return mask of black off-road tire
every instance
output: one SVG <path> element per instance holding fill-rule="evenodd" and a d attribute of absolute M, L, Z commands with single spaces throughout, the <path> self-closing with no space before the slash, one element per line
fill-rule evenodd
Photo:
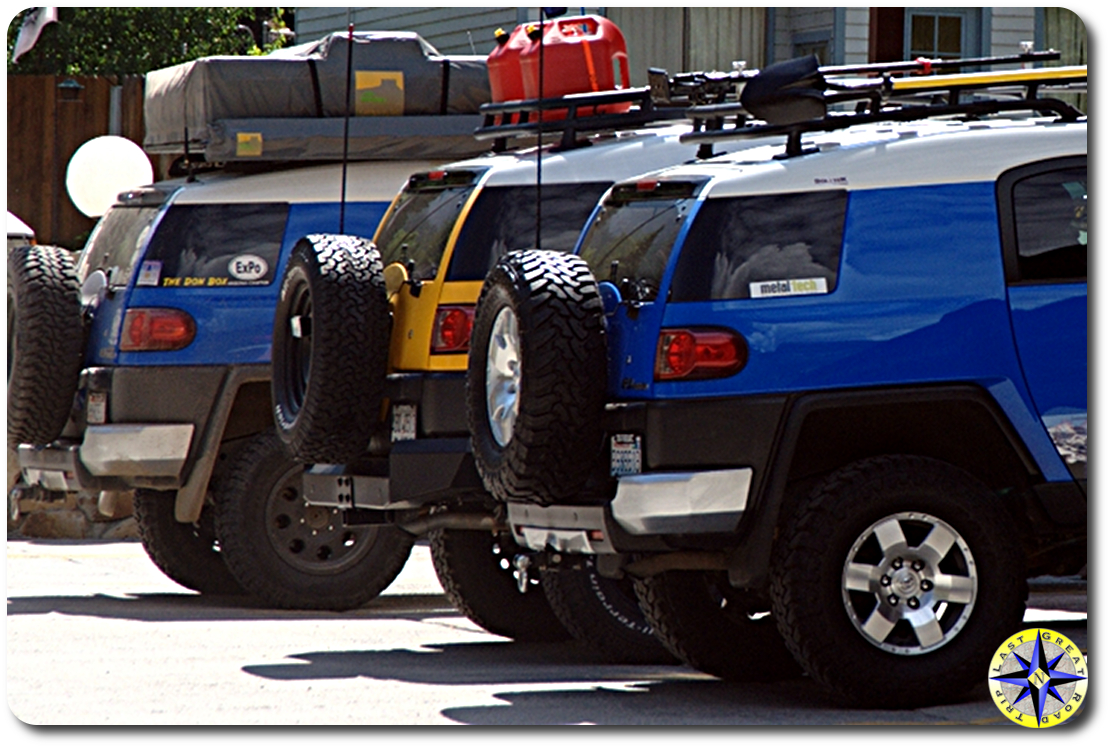
<path fill-rule="evenodd" d="M 674 664 L 675 658 L 658 639 L 639 605 L 631 578 L 613 579 L 600 576 L 592 557 L 584 557 L 581 568 L 568 568 L 542 572 L 544 590 L 558 619 L 577 641 L 606 662 L 616 664 Z"/>
<path fill-rule="evenodd" d="M 772 557 L 771 590 L 776 621 L 794 656 L 834 700 L 853 706 L 873 708 L 912 708 L 958 700 L 973 688 L 982 688 L 992 654 L 1003 640 L 1021 628 L 1028 588 L 1016 525 L 1002 501 L 977 479 L 950 464 L 915 456 L 884 456 L 856 462 L 829 475 L 783 525 Z M 892 591 L 899 603 L 885 619 L 899 621 L 894 628 L 869 638 L 863 631 Z M 905 615 L 934 610 L 935 634 L 922 639 Z M 977 590 L 964 602 L 945 589 L 966 588 L 974 576 Z M 853 570 L 876 571 L 849 583 L 848 560 Z M 854 590 L 872 583 L 879 593 Z M 927 559 L 940 555 L 945 550 L 942 561 L 934 563 Z M 918 602 L 911 612 L 906 606 L 912 599 Z M 934 530 L 936 539 L 925 541 Z"/>
<path fill-rule="evenodd" d="M 378 250 L 365 238 L 337 235 L 311 235 L 297 242 L 284 275 L 274 321 L 272 367 L 272 388 L 275 419 L 280 436 L 299 462 L 347 464 L 365 452 L 379 415 L 387 369 L 391 321 Z M 299 330 L 294 330 L 294 319 L 299 323 Z"/>
<path fill-rule="evenodd" d="M 453 605 L 467 618 L 490 633 L 524 642 L 556 642 L 568 640 L 570 636 L 553 612 L 546 596 L 536 579 L 521 593 L 512 572 L 511 563 L 516 554 L 525 552 L 509 538 L 484 531 L 440 529 L 430 532 L 428 536 L 434 568 L 441 585 Z"/>
<path fill-rule="evenodd" d="M 82 365 L 84 340 L 79 291 L 70 252 L 58 247 L 36 245 L 17 247 L 9 251 L 7 262 L 8 343 L 7 400 L 7 435 L 9 448 L 24 443 L 39 445 L 49 444 L 61 434 L 70 415 Z"/>
<path fill-rule="evenodd" d="M 801 672 L 782 639 L 769 612 L 769 604 L 760 605 L 752 601 L 749 595 L 730 586 L 724 572 L 673 570 L 635 581 L 635 589 L 640 605 L 658 638 L 672 654 L 695 669 L 733 682 L 768 682 L 799 677 Z"/>
<path fill-rule="evenodd" d="M 142 546 L 154 565 L 173 581 L 187 588 L 204 594 L 237 595 L 245 594 L 228 569 L 220 552 L 215 530 L 212 506 L 205 506 L 197 523 L 181 523 L 176 520 L 174 514 L 176 492 L 136 489 L 133 500 L 133 514 L 138 525 Z"/>
<path fill-rule="evenodd" d="M 339 509 L 305 506 L 302 487 L 303 464 L 295 460 L 278 437 L 272 433 L 262 433 L 252 438 L 234 455 L 213 485 L 216 508 L 216 528 L 222 554 L 229 569 L 242 588 L 274 607 L 290 609 L 346 610 L 358 607 L 378 596 L 399 574 L 411 552 L 414 537 L 394 526 L 344 526 Z"/>
<path fill-rule="evenodd" d="M 577 256 L 552 251 L 530 250 L 506 254 L 486 278 L 476 311 L 467 378 L 467 408 L 475 462 L 486 487 L 498 500 L 550 504 L 571 501 L 578 495 L 604 447 L 601 420 L 604 407 L 607 371 L 603 308 L 596 281 L 585 262 Z M 504 445 L 493 435 L 487 403 L 487 365 L 493 328 L 503 309 L 515 316 L 519 332 L 519 382 L 517 389 L 518 414 Z"/>

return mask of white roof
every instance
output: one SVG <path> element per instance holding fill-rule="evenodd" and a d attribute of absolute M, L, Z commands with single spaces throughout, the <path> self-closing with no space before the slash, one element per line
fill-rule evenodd
<path fill-rule="evenodd" d="M 709 197 L 842 188 L 849 190 L 931 184 L 994 181 L 1002 172 L 1019 165 L 1045 159 L 1087 154 L 1087 122 L 1053 123 L 1031 120 L 902 123 L 865 126 L 803 137 L 803 147 L 816 147 L 820 152 L 791 158 L 774 158 L 785 152 L 785 136 L 780 136 L 776 145 L 764 145 L 704 162 L 694 167 L 681 166 L 657 173 L 672 178 L 714 178 Z"/>
<path fill-rule="evenodd" d="M 230 173 L 198 174 L 195 182 L 186 183 L 184 179 L 161 183 L 165 187 L 181 187 L 183 191 L 174 198 L 175 203 L 295 202 L 300 203 L 339 202 L 342 189 L 342 168 L 339 163 L 307 167 L 248 175 Z M 346 199 L 350 202 L 379 201 L 391 202 L 412 174 L 437 168 L 440 162 L 424 161 L 373 161 L 348 163 Z"/>
<path fill-rule="evenodd" d="M 564 151 L 544 147 L 541 168 L 543 184 L 575 183 L 624 180 L 643 173 L 687 162 L 694 162 L 699 148 L 697 144 L 679 142 L 679 137 L 692 129 L 689 123 L 636 130 L 619 131 L 610 136 L 593 139 L 591 145 Z M 536 148 L 529 148 L 508 153 L 473 158 L 447 165 L 447 169 L 489 169 L 485 186 L 534 185 L 536 181 Z M 746 149 L 758 144 L 752 141 L 736 140 L 714 145 L 716 152 L 720 153 Z"/>

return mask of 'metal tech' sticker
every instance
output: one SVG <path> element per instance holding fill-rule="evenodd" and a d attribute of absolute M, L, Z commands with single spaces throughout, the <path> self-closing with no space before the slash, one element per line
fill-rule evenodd
<path fill-rule="evenodd" d="M 821 294 L 829 293 L 826 278 L 806 278 L 804 279 L 775 280 L 759 281 L 749 283 L 750 298 L 759 298 Z"/>

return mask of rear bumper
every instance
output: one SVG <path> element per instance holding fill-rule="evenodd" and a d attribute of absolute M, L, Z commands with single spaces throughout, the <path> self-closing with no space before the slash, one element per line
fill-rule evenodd
<path fill-rule="evenodd" d="M 341 465 L 317 465 L 304 473 L 305 498 L 310 504 L 349 509 L 389 510 L 418 508 L 468 496 L 485 496 L 471 453 L 465 403 L 466 384 L 465 371 L 455 372 L 401 372 L 388 375 L 385 391 L 392 412 L 399 407 L 415 409 L 415 419 L 402 429 L 394 419 L 391 429 L 394 441 L 377 455 L 377 471 L 361 471 Z"/>
<path fill-rule="evenodd" d="M 654 473 L 626 476 L 619 479 L 615 497 L 605 506 L 561 506 L 547 507 L 512 503 L 508 505 L 509 524 L 517 543 L 533 550 L 554 550 L 564 552 L 597 554 L 643 550 L 655 539 L 670 535 L 697 535 L 735 532 L 747 506 L 753 475 L 751 467 L 734 469 L 675 473 Z"/>
<path fill-rule="evenodd" d="M 27 444 L 18 447 L 19 464 L 28 484 L 38 484 L 52 490 L 104 489 L 139 478 L 175 479 L 180 475 L 188 456 L 194 429 L 193 424 L 119 424 L 88 426 L 81 444 L 60 442 L 39 449 Z"/>
<path fill-rule="evenodd" d="M 241 366 L 211 367 L 150 366 L 146 367 L 91 367 L 82 372 L 77 401 L 81 406 L 67 426 L 63 438 L 43 448 L 21 445 L 17 451 L 25 481 L 53 490 L 124 490 L 131 488 L 180 489 L 197 473 L 204 489 L 238 391 L 246 383 L 267 381 L 270 367 L 262 365 Z"/>

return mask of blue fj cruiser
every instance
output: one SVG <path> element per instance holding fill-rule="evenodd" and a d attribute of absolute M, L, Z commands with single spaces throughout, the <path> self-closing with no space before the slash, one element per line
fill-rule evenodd
<path fill-rule="evenodd" d="M 344 526 L 330 514 L 289 499 L 288 483 L 299 496 L 299 468 L 273 432 L 270 405 L 270 342 L 278 279 L 296 242 L 304 235 L 338 228 L 341 177 L 339 165 L 279 169 L 249 176 L 226 169 L 125 192 L 96 226 L 74 268 L 65 250 L 37 246 L 20 248 L 9 255 L 9 347 L 9 432 L 31 491 L 86 491 L 109 503 L 131 491 L 144 549 L 162 572 L 187 588 L 210 593 L 252 592 L 270 604 L 285 607 L 349 608 L 366 601 L 390 583 L 407 558 L 412 536 Z M 429 168 L 429 161 L 352 163 L 345 220 L 348 231 L 372 234 L 400 185 L 414 169 Z M 217 504 L 228 506 L 219 543 L 215 528 Z M 277 489 L 267 491 L 258 471 L 278 474 Z"/>
<path fill-rule="evenodd" d="M 441 55 L 415 33 L 350 31 L 262 56 L 205 57 L 146 74 L 144 103 L 145 151 L 174 157 L 181 177 L 124 193 L 95 227 L 75 267 L 61 250 L 32 247 L 9 254 L 8 443 L 18 454 L 27 489 L 49 497 L 80 490 L 98 497 L 104 510 L 131 492 L 144 548 L 161 571 L 188 588 L 203 592 L 247 592 L 277 607 L 345 609 L 363 604 L 389 585 L 407 559 L 414 537 L 395 527 L 347 526 L 339 511 L 306 505 L 301 492 L 302 468 L 274 431 L 270 392 L 272 323 L 283 273 L 299 239 L 329 232 L 371 236 L 408 175 L 487 149 L 473 138 L 478 106 L 490 98 L 484 57 Z M 396 94 L 398 81 L 407 84 L 381 108 L 379 87 Z M 388 74 L 365 77 L 361 71 L 385 69 Z M 361 85 L 347 85 L 353 68 Z"/>
<path fill-rule="evenodd" d="M 666 647 L 693 667 L 730 680 L 769 680 L 806 672 L 836 698 L 857 706 L 915 707 L 956 697 L 985 680 L 992 651 L 1021 627 L 1029 576 L 1079 572 L 1087 559 L 1087 119 L 1052 90 L 1086 82 L 1085 67 L 861 79 L 804 59 L 769 67 L 749 81 L 723 127 L 691 131 L 687 143 L 778 133 L 780 141 L 617 183 L 604 195 L 573 255 L 533 250 L 506 254 L 487 276 L 475 314 L 468 375 L 468 406 L 474 458 L 486 488 L 504 505 L 515 542 L 546 555 L 535 562 L 553 570 L 590 558 L 602 575 L 633 579 L 641 607 Z M 840 101 L 861 102 L 854 111 L 836 111 Z"/>

